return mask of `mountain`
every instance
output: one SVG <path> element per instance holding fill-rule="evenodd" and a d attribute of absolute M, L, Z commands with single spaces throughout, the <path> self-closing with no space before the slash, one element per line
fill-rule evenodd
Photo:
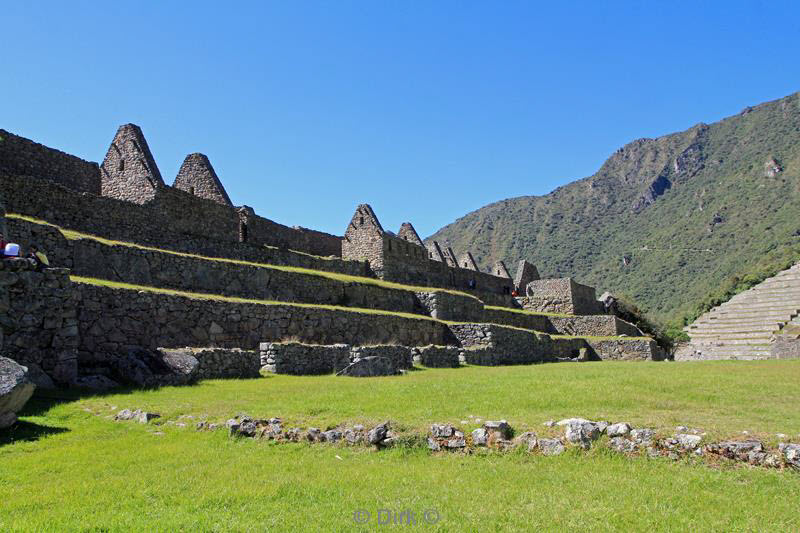
<path fill-rule="evenodd" d="M 565 185 L 544 196 L 524 196 L 493 203 L 456 220 L 427 239 L 449 244 L 456 250 L 470 250 L 483 270 L 499 259 L 511 264 L 522 258 L 534 261 L 544 277 L 572 276 L 579 281 L 626 297 L 657 322 L 677 326 L 699 314 L 704 302 L 741 284 L 744 276 L 757 272 L 761 278 L 800 255 L 800 92 L 790 96 L 743 110 L 740 114 L 709 125 L 701 123 L 685 131 L 653 139 L 638 139 L 617 150 L 594 175 Z"/>

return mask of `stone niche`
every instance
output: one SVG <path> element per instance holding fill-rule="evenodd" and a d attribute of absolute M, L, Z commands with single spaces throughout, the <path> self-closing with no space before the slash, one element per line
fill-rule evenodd
<path fill-rule="evenodd" d="M 535 280 L 528 283 L 525 290 L 525 296 L 518 299 L 524 309 L 533 311 L 577 315 L 589 315 L 601 313 L 600 305 L 596 299 L 595 288 L 577 283 L 571 278 L 559 278 L 557 279 L 545 279 Z"/>

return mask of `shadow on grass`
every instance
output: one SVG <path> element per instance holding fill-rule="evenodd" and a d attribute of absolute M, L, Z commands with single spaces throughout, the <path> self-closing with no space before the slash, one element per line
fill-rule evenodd
<path fill-rule="evenodd" d="M 38 440 L 43 437 L 70 431 L 67 428 L 42 425 L 20 420 L 13 426 L 4 430 L 0 430 L 0 447 L 17 442 L 29 442 Z"/>

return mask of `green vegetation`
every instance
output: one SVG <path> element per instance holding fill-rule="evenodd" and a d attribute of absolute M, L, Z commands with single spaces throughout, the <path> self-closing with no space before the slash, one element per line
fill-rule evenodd
<path fill-rule="evenodd" d="M 541 425 L 544 420 L 572 416 L 621 420 L 671 431 L 678 424 L 703 428 L 713 436 L 735 436 L 745 429 L 770 440 L 777 431 L 795 436 L 800 430 L 797 414 L 800 361 L 755 362 L 558 364 L 515 367 L 420 370 L 398 377 L 363 379 L 276 376 L 254 380 L 203 382 L 196 386 L 87 396 L 58 404 L 44 398 L 33 399 L 16 429 L 0 433 L 0 530 L 26 530 L 204 530 L 351 530 L 354 510 L 437 510 L 441 519 L 434 527 L 418 526 L 422 530 L 681 530 L 794 530 L 800 528 L 796 505 L 800 495 L 800 477 L 796 473 L 723 466 L 712 468 L 687 462 L 624 458 L 599 447 L 587 454 L 572 452 L 555 458 L 521 453 L 432 456 L 418 440 L 383 452 L 332 445 L 286 444 L 229 439 L 225 431 L 196 432 L 192 424 L 202 418 L 219 421 L 244 411 L 254 416 L 282 416 L 286 425 L 326 427 L 332 424 L 393 422 L 402 431 L 424 431 L 431 422 L 448 422 L 471 430 L 460 420 L 506 418 L 517 430 L 553 431 Z M 112 421 L 108 416 L 121 409 L 134 407 L 159 412 L 164 416 L 151 425 Z M 185 429 L 166 422 L 187 422 Z"/>
<path fill-rule="evenodd" d="M 470 249 L 482 268 L 502 259 L 509 264 L 523 258 L 535 262 L 543 276 L 572 276 L 603 291 L 608 290 L 633 302 L 673 337 L 680 334 L 680 328 L 709 307 L 800 259 L 800 224 L 796 215 L 800 206 L 800 95 L 795 94 L 707 126 L 701 124 L 681 133 L 631 143 L 610 157 L 596 174 L 558 189 L 543 197 L 520 197 L 500 201 L 468 214 L 429 238 L 449 242 L 456 250 Z M 671 186 L 649 206 L 636 211 L 634 207 L 660 176 L 670 180 Z M 773 158 L 780 161 L 784 170 L 772 178 L 765 175 L 765 163 Z"/>

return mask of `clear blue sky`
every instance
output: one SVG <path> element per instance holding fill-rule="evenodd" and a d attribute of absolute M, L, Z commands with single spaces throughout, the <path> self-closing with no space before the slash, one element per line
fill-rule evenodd
<path fill-rule="evenodd" d="M 171 184 L 185 154 L 198 151 L 208 154 L 235 204 L 252 205 L 259 214 L 282 223 L 342 233 L 357 203 L 370 202 L 387 229 L 396 230 L 402 221 L 411 220 L 423 237 L 470 211 L 506 197 L 546 193 L 567 182 L 592 174 L 616 148 L 636 138 L 657 136 L 734 114 L 746 107 L 800 90 L 800 2 L 465 2 L 366 1 L 286 2 L 5 2 L 0 13 L 2 28 L 0 127 L 90 160 L 101 161 L 118 124 L 132 122 L 141 125 L 167 184 Z"/>

